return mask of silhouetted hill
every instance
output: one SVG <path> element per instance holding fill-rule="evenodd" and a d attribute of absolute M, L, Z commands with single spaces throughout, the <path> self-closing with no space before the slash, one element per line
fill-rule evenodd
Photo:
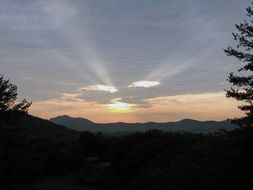
<path fill-rule="evenodd" d="M 233 130 L 236 126 L 227 121 L 200 121 L 189 119 L 185 119 L 177 122 L 155 123 L 157 122 L 137 123 L 126 123 L 122 122 L 114 123 L 95 123 L 86 119 L 82 118 L 74 118 L 67 116 L 60 116 L 49 120 L 55 123 L 62 125 L 69 128 L 81 131 L 102 132 L 108 133 L 131 132 L 142 132 L 146 131 L 150 129 L 155 129 L 164 131 L 168 132 L 179 131 L 202 133 L 215 132 L 221 130 L 219 129 Z"/>
<path fill-rule="evenodd" d="M 52 119 L 48 120 L 56 124 L 62 125 L 71 129 L 73 129 L 79 131 L 91 130 L 90 127 L 92 127 L 96 124 L 91 121 L 87 119 L 81 118 L 73 118 L 69 116 L 65 115 L 61 116 L 59 116 L 54 118 L 50 118 Z"/>
<path fill-rule="evenodd" d="M 23 117 L 19 120 L 17 125 L 22 128 L 21 129 L 20 131 L 23 136 L 24 136 L 29 139 L 42 138 L 54 141 L 63 141 L 68 140 L 79 137 L 80 133 L 79 132 L 65 127 L 40 118 L 29 115 Z"/>

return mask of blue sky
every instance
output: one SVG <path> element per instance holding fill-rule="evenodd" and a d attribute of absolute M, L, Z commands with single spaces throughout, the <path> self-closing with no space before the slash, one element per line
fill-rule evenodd
<path fill-rule="evenodd" d="M 203 119 L 225 119 L 228 115 L 211 117 L 211 112 L 199 117 L 199 111 L 194 114 L 183 110 L 175 112 L 164 109 L 163 113 L 152 111 L 148 115 L 146 112 L 159 104 L 152 104 L 148 101 L 160 98 L 177 97 L 204 94 L 219 94 L 230 85 L 226 82 L 228 73 L 239 68 L 237 62 L 224 54 L 223 49 L 234 43 L 231 32 L 235 31 L 234 25 L 242 21 L 245 17 L 245 8 L 250 5 L 250 0 L 144 0 L 4 0 L 0 0 L 0 72 L 18 86 L 19 95 L 33 101 L 32 113 L 46 118 L 60 114 L 62 110 L 71 115 L 88 117 L 100 121 L 114 121 L 118 120 L 131 121 L 142 121 L 155 120 L 159 121 L 172 120 L 188 117 Z M 106 118 L 114 117 L 116 119 L 96 119 L 95 114 L 104 114 Z M 90 114 L 86 104 L 94 108 L 104 110 L 100 113 L 93 110 Z M 82 101 L 86 105 L 77 108 L 73 101 Z M 70 107 L 61 107 L 64 103 L 68 104 L 72 102 Z M 119 117 L 115 112 L 116 107 L 120 113 Z M 228 109 L 233 109 L 228 102 Z M 152 114 L 159 114 L 152 119 Z M 134 118 L 128 119 L 130 113 Z M 47 116 L 46 112 L 51 112 Z"/>

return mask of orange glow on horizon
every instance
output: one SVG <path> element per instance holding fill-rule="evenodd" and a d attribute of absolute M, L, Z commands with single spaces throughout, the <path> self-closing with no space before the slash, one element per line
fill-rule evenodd
<path fill-rule="evenodd" d="M 150 106 L 144 107 L 137 107 L 138 105 L 124 103 L 118 99 L 112 100 L 111 104 L 101 104 L 94 102 L 87 102 L 84 100 L 73 97 L 68 94 L 68 97 L 63 97 L 56 99 L 52 99 L 38 102 L 34 102 L 29 113 L 47 119 L 61 115 L 69 115 L 75 117 L 83 117 L 91 120 L 95 122 L 101 122 L 105 123 L 112 122 L 146 122 L 151 121 L 160 122 L 177 121 L 186 118 L 190 118 L 200 120 L 224 120 L 228 118 L 240 117 L 244 114 L 237 107 L 239 103 L 234 100 L 226 98 L 223 92 L 213 93 L 191 94 L 160 97 L 143 100 Z"/>

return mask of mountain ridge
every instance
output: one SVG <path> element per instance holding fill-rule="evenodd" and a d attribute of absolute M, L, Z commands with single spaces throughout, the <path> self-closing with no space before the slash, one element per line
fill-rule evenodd
<path fill-rule="evenodd" d="M 143 132 L 150 129 L 156 129 L 168 132 L 182 131 L 189 132 L 206 133 L 219 131 L 221 129 L 232 130 L 236 128 L 236 126 L 225 120 L 223 121 L 213 121 L 215 120 L 201 121 L 187 118 L 174 122 L 156 122 L 134 123 L 119 122 L 113 123 L 96 123 L 85 118 L 78 117 L 76 118 L 65 115 L 61 116 L 57 116 L 48 120 L 52 122 L 66 127 L 72 129 L 80 131 L 103 132 L 127 132 L 125 131 L 134 132 Z"/>

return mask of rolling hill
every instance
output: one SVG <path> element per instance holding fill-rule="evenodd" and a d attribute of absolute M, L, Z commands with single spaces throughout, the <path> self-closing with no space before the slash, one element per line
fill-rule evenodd
<path fill-rule="evenodd" d="M 65 115 L 64 116 L 60 116 L 50 119 L 51 122 L 76 130 L 81 131 L 102 132 L 109 133 L 132 132 L 143 132 L 150 129 L 156 129 L 168 132 L 179 131 L 202 133 L 216 132 L 220 130 L 220 129 L 233 130 L 236 126 L 227 121 L 200 121 L 189 119 L 185 119 L 177 122 L 155 123 L 157 122 L 137 123 L 125 123 L 121 122 L 115 123 L 95 123 L 86 119 L 82 118 L 75 118 Z"/>
<path fill-rule="evenodd" d="M 68 128 L 51 122 L 40 118 L 29 115 L 26 115 L 19 119 L 17 126 L 21 128 L 20 132 L 25 138 L 29 139 L 42 138 L 47 139 L 53 141 L 64 141 L 73 139 L 79 137 L 80 133 L 79 131 L 73 130 Z"/>

